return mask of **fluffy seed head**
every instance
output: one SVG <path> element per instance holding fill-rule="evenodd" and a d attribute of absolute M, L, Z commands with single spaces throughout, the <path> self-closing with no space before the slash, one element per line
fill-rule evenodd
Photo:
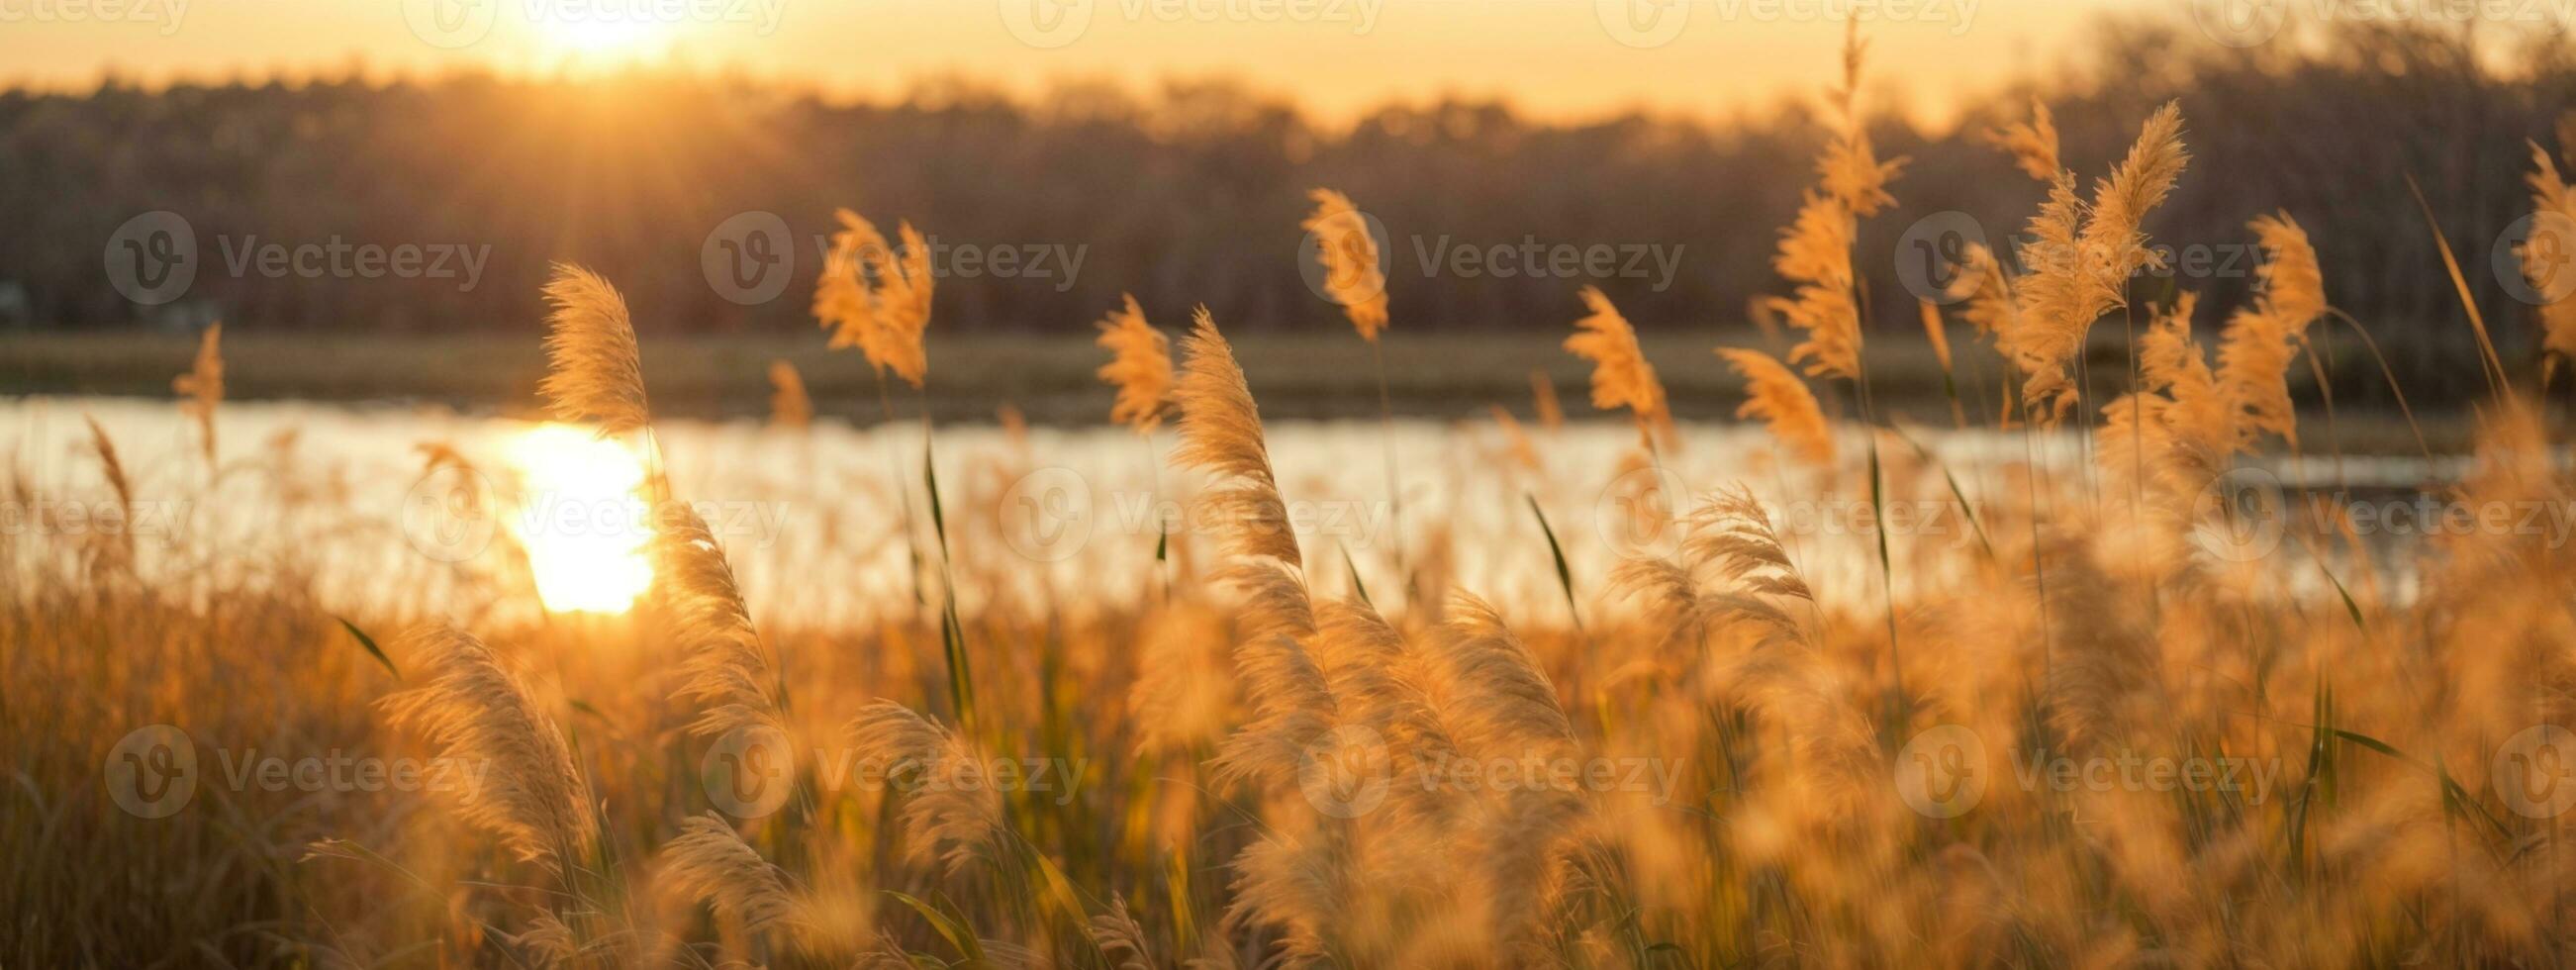
<path fill-rule="evenodd" d="M 1112 360 L 1098 369 L 1097 376 L 1117 389 L 1111 413 L 1111 421 L 1132 426 L 1138 433 L 1150 433 L 1160 422 L 1172 392 L 1173 370 L 1168 339 L 1147 321 L 1133 295 L 1124 295 L 1124 309 L 1114 311 L 1097 324 L 1100 333 L 1096 344 L 1112 353 Z"/>
<path fill-rule="evenodd" d="M 218 321 L 203 331 L 191 371 L 173 379 L 173 392 L 183 397 L 180 411 L 198 424 L 203 456 L 210 465 L 214 462 L 217 450 L 214 420 L 225 393 L 224 363 L 220 350 L 221 325 Z"/>
<path fill-rule="evenodd" d="M 1332 189 L 1316 188 L 1309 193 L 1317 208 L 1301 224 L 1302 229 L 1316 238 L 1319 248 L 1318 261 L 1325 272 L 1325 287 L 1329 296 L 1344 307 L 1347 316 L 1363 338 L 1373 343 L 1388 321 L 1386 282 L 1380 267 L 1381 255 L 1377 242 L 1368 230 L 1368 222 L 1347 197 Z"/>
<path fill-rule="evenodd" d="M 1738 417 L 1763 419 L 1774 439 L 1817 468 L 1833 465 L 1835 449 L 1830 428 L 1813 393 L 1798 376 L 1771 356 L 1756 350 L 1720 347 L 1716 353 L 1747 381 L 1746 399 L 1736 413 Z"/>
<path fill-rule="evenodd" d="M 783 359 L 774 359 L 769 364 L 768 375 L 773 386 L 771 413 L 773 423 L 783 428 L 800 429 L 809 426 L 813 413 L 813 407 L 800 374 L 791 363 Z"/>
<path fill-rule="evenodd" d="M 585 268 L 559 263 L 543 292 L 551 308 L 548 339 L 549 373 L 540 386 L 556 419 L 574 423 L 596 422 L 604 435 L 620 435 L 647 427 L 649 414 L 635 333 L 623 297 L 603 279 Z"/>
<path fill-rule="evenodd" d="M 415 732 L 456 763 L 488 765 L 477 782 L 454 792 L 461 819 L 496 838 L 519 858 L 560 870 L 568 857 L 576 860 L 586 853 L 596 834 L 590 790 L 554 720 L 538 707 L 522 678 L 504 668 L 491 649 L 466 632 L 441 624 L 429 624 L 406 633 L 398 651 L 410 658 L 407 667 L 424 686 L 387 695 L 377 705 L 395 729 Z"/>
<path fill-rule="evenodd" d="M 1664 390 L 1651 364 L 1644 357 L 1632 326 L 1598 288 L 1587 286 L 1578 294 L 1592 313 L 1576 321 L 1577 332 L 1562 344 L 1567 351 L 1594 364 L 1591 380 L 1591 401 L 1596 408 L 1607 410 L 1625 407 L 1631 411 L 1643 438 L 1650 439 L 1670 422 Z"/>

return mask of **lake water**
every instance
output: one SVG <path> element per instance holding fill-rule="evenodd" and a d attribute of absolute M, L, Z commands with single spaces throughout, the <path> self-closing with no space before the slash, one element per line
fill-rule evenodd
<path fill-rule="evenodd" d="M 645 582 L 634 553 L 651 521 L 629 491 L 642 474 L 643 447 L 522 421 L 398 407 L 249 402 L 224 404 L 217 419 L 218 467 L 205 466 L 194 425 L 171 401 L 124 398 L 31 398 L 0 402 L 0 459 L 12 462 L 34 501 L 92 513 L 109 495 L 83 418 L 95 419 L 121 454 L 135 499 L 131 522 L 145 574 L 184 586 L 305 573 L 332 603 L 428 607 L 523 547 L 547 608 L 616 609 Z M 1398 563 L 1445 562 L 1458 583 L 1495 600 L 1563 613 L 1552 561 L 1531 502 L 1544 510 L 1587 597 L 1624 553 L 1669 547 L 1669 538 L 1639 531 L 1630 510 L 1641 485 L 1671 481 L 1695 494 L 1741 481 L 1768 502 L 1811 581 L 1828 601 L 1874 602 L 1878 594 L 1861 436 L 1844 434 L 1842 474 L 1830 480 L 1782 465 L 1765 433 L 1743 424 L 1688 425 L 1656 470 L 1631 468 L 1637 437 L 1626 422 L 1575 422 L 1553 433 L 1531 428 L 1539 465 L 1527 468 L 1497 425 L 1406 421 L 1272 424 L 1267 440 L 1316 587 L 1345 591 L 1353 566 L 1382 605 L 1401 595 Z M 675 488 L 717 531 L 756 610 L 768 619 L 843 625 L 913 606 L 905 523 L 930 547 L 920 425 L 810 427 L 674 420 L 655 427 Z M 1175 437 L 1168 424 L 1150 439 L 1117 427 L 1007 429 L 959 424 L 936 429 L 935 465 L 961 599 L 970 607 L 998 597 L 1074 610 L 1147 596 L 1156 581 L 1155 550 L 1166 527 L 1187 535 L 1199 528 L 1184 512 L 1192 480 L 1163 463 Z M 1919 432 L 1975 503 L 2010 502 L 2004 470 L 2034 457 L 2054 475 L 2080 475 L 2077 439 L 2067 435 Z M 1937 469 L 1911 476 L 1909 543 L 1975 543 Z M 2350 458 L 2341 467 L 2345 483 L 2405 489 L 2456 470 L 2449 463 Z M 479 478 L 424 473 L 423 444 L 448 446 L 483 470 Z M 2262 466 L 2290 488 L 2333 479 L 2323 460 Z M 60 535 L 62 517 L 14 507 L 7 528 Z M 1402 497 L 1400 508 L 1386 501 L 1390 444 Z M 1890 469 L 1921 465 L 1891 452 Z"/>

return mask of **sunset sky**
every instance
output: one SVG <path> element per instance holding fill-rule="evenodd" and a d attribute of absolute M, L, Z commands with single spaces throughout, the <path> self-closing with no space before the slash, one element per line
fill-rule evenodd
<path fill-rule="evenodd" d="M 1058 78 L 1111 78 L 1137 85 L 1168 76 L 1237 75 L 1268 91 L 1292 92 L 1328 121 L 1374 104 L 1454 93 L 1507 96 L 1538 115 L 1575 118 L 1637 107 L 1711 115 L 1766 103 L 1826 83 L 1848 0 L 1520 0 L 384 0 L 0 0 L 0 83 L 56 89 L 85 89 L 110 70 L 139 81 L 337 74 L 358 63 L 377 73 L 482 66 L 513 73 L 590 69 L 639 61 L 725 69 L 820 86 L 839 94 L 884 94 L 925 76 L 954 72 L 1024 90 Z M 2069 43 L 2088 19 L 2153 6 L 2136 0 L 1889 0 L 1862 26 L 1873 45 L 1872 71 L 1903 109 L 1937 121 L 1953 101 L 2021 70 L 2058 66 L 2079 54 Z"/>

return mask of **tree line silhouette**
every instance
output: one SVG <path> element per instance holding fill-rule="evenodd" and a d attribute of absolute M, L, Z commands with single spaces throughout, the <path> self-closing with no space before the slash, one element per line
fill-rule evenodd
<path fill-rule="evenodd" d="M 1312 186 L 1340 188 L 1386 228 L 1394 329 L 1441 333 L 1565 326 L 1579 286 L 1597 283 L 1645 327 L 1710 327 L 1744 322 L 1750 300 L 1785 289 L 1768 266 L 1777 229 L 1791 218 L 1822 133 L 1810 99 L 1720 124 L 1635 114 L 1577 123 L 1538 122 L 1499 102 L 1457 99 L 1384 107 L 1341 127 L 1311 122 L 1290 101 L 1223 81 L 1174 81 L 1148 93 L 1074 82 L 1022 100 L 954 78 L 921 82 L 899 100 L 853 103 L 735 78 L 640 72 L 583 80 L 455 75 L 426 80 L 192 84 L 148 90 L 112 80 L 84 94 L 0 92 L 0 316 L 29 327 L 89 329 L 218 316 L 237 330 L 414 333 L 527 327 L 549 262 L 579 261 L 619 281 L 648 330 L 725 333 L 813 326 L 806 304 L 836 206 L 919 227 L 952 255 L 975 250 L 977 267 L 942 264 L 935 327 L 967 333 L 1085 328 L 1130 291 L 1168 325 L 1204 301 L 1236 328 L 1326 327 L 1338 317 L 1308 284 L 1297 226 Z M 2106 170 L 2156 104 L 2181 99 L 2194 162 L 2149 232 L 2174 246 L 2243 247 L 2251 216 L 2286 210 L 2317 240 L 2331 298 L 2412 367 L 2475 375 L 2458 299 L 2407 179 L 2417 183 L 2501 340 L 2528 342 L 2528 313 L 2490 269 L 2499 234 L 2528 210 L 2529 140 L 2558 151 L 2553 126 L 2576 92 L 2576 62 L 2563 35 L 2506 39 L 2401 25 L 2340 24 L 2307 43 L 2231 49 L 2166 23 L 2104 22 L 2082 73 L 2031 77 L 1969 109 L 1952 131 L 1926 132 L 1891 114 L 1872 122 L 1882 152 L 1910 157 L 1893 210 L 1866 223 L 1859 244 L 1875 330 L 1913 336 L 1914 300 L 1898 283 L 1906 229 L 1934 212 L 1963 212 L 1997 244 L 2017 233 L 2044 193 L 1976 135 L 2044 98 L 2061 125 L 2066 163 L 2088 177 Z M 102 272 L 110 237 L 140 212 L 176 212 L 195 236 L 197 273 L 179 303 L 138 306 Z M 774 212 L 789 229 L 785 285 L 761 301 L 712 283 L 711 233 L 741 212 Z M 261 263 L 262 248 L 334 245 L 465 247 L 483 255 L 477 277 L 363 274 L 323 259 Z M 2218 259 L 2206 278 L 2178 281 L 2222 309 L 2243 296 L 2252 261 Z M 1863 99 L 1883 104 L 1907 79 L 1880 76 Z"/>

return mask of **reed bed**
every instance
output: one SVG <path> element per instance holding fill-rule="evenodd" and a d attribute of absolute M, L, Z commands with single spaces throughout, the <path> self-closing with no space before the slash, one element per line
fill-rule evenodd
<path fill-rule="evenodd" d="M 335 615 L 315 590 L 329 544 L 399 541 L 348 531 L 245 570 L 203 571 L 223 548 L 158 550 L 51 521 L 1 534 L 9 786 L 0 964 L 306 966 L 2111 966 L 2542 965 L 2566 961 L 2576 856 L 2561 846 L 2576 702 L 2576 556 L 2548 536 L 2503 526 L 2379 543 L 2335 491 L 2297 517 L 2235 498 L 2251 459 L 2301 445 L 2288 379 L 2327 314 L 2314 245 L 2288 214 L 2248 214 L 2265 254 L 2258 290 L 2204 344 L 2194 294 L 2146 294 L 2150 214 L 2187 170 L 2185 119 L 2170 105 L 2139 120 L 2137 147 L 2084 194 L 2044 110 L 1993 138 L 2044 190 L 2021 253 L 1971 253 L 1954 307 L 1924 310 L 1954 392 L 2027 447 L 2024 460 L 1955 468 L 1869 404 L 1855 221 L 1895 207 L 1900 161 L 1878 161 L 1850 103 L 1864 60 L 1855 37 L 1818 186 L 1780 244 L 1781 314 L 1802 336 L 1788 357 L 1720 347 L 1777 448 L 1733 480 L 1677 480 L 1670 404 L 1629 318 L 1594 288 L 1565 348 L 1595 365 L 1592 404 L 1638 431 L 1622 468 L 1547 469 L 1562 414 L 1544 382 L 1527 427 L 1496 401 L 1500 445 L 1449 457 L 1525 500 L 1536 528 L 1512 557 L 1546 594 L 1495 598 L 1453 583 L 1446 524 L 1410 518 L 1390 563 L 1300 534 L 1295 483 L 1278 475 L 1254 387 L 1209 307 L 1174 341 L 1131 298 L 1099 323 L 1105 415 L 1135 430 L 1191 528 L 1163 529 L 1130 598 L 1008 579 L 1033 570 L 1011 486 L 1037 472 L 1017 457 L 942 488 L 930 428 L 875 481 L 804 483 L 883 495 L 886 520 L 844 539 L 900 561 L 906 608 L 853 629 L 780 623 L 739 584 L 725 535 L 688 506 L 645 394 L 653 362 L 611 280 L 563 266 L 550 286 L 551 413 L 645 455 L 654 586 L 622 615 L 494 609 L 533 598 L 509 545 L 440 567 L 466 594 Z M 918 389 L 930 378 L 931 273 L 846 210 L 814 308 L 835 346 L 857 347 L 881 374 L 876 423 L 904 422 L 885 372 Z M 2536 391 L 2499 376 L 2467 474 L 2437 497 L 2459 508 L 2564 509 L 2575 491 Z M 1315 217 L 1349 322 L 1373 345 L 1388 302 L 1350 199 L 1319 189 Z M 456 774 L 438 789 L 261 783 L 255 755 L 406 758 Z M 1548 511 L 1639 488 L 1616 569 L 1578 575 Z M 215 448 L 223 364 L 214 332 L 179 389 L 201 435 L 179 489 L 257 470 Z M 8 479 L 21 508 L 61 488 L 131 509 L 137 457 L 95 424 L 79 483 Z M 2128 380 L 2076 373 L 2089 329 L 2143 317 Z M 173 748 L 136 729 L 178 724 L 194 742 L 194 798 L 155 817 Z M 828 416 L 785 364 L 772 369 L 782 448 Z M 1844 535 L 1756 494 L 1817 499 L 1874 524 Z M 2536 212 L 2565 213 L 2569 196 L 2545 151 L 2532 174 Z M 325 528 L 341 499 L 317 491 L 275 529 Z M 430 446 L 421 480 L 475 479 L 468 457 Z M 1816 568 L 1837 542 L 1872 566 L 1851 579 Z M 2548 355 L 2576 346 L 2564 306 L 2547 308 Z"/>

